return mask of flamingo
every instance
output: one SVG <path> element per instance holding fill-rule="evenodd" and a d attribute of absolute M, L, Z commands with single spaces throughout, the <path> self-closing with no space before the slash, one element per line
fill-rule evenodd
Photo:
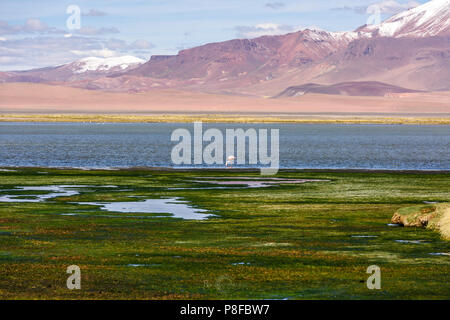
<path fill-rule="evenodd" d="M 232 168 L 232 165 L 236 158 L 234 157 L 236 156 L 231 155 L 233 156 L 228 156 L 227 159 L 226 164 L 225 162 L 226 167 Z"/>

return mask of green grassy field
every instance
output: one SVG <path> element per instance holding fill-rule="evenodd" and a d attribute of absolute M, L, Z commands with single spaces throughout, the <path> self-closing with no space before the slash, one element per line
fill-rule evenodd
<path fill-rule="evenodd" d="M 22 199 L 34 199 L 29 195 L 44 194 L 48 191 L 24 191 L 10 190 L 18 186 L 91 185 L 77 195 L 53 198 L 40 202 L 0 202 L 0 298 L 5 299 L 351 299 L 450 299 L 450 256 L 429 254 L 450 252 L 450 243 L 440 238 L 439 233 L 424 229 L 387 226 L 393 214 L 399 208 L 422 204 L 426 201 L 450 202 L 450 175 L 445 173 L 408 173 L 280 171 L 277 177 L 286 178 L 324 179 L 328 181 L 284 185 L 260 188 L 206 189 L 214 185 L 194 181 L 201 177 L 259 177 L 258 172 L 232 171 L 172 171 L 150 170 L 93 171 L 45 169 L 39 168 L 0 172 L 0 197 L 13 194 L 20 195 Z M 208 210 L 216 216 L 202 221 L 176 219 L 155 214 L 128 214 L 107 212 L 97 207 L 76 202 L 107 202 L 165 198 L 179 197 L 189 201 L 192 206 Z M 77 264 L 81 269 L 81 290 L 68 290 L 66 286 L 66 267 Z M 366 285 L 367 269 L 371 264 L 381 267 L 381 290 L 369 290 Z M 400 242 L 395 240 L 424 240 L 418 243 Z"/>

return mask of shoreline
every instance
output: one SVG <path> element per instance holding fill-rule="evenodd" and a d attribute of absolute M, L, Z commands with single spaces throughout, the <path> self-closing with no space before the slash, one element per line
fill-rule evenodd
<path fill-rule="evenodd" d="M 168 172 L 198 172 L 202 171 L 207 172 L 219 172 L 242 173 L 260 173 L 260 168 L 195 168 L 184 168 L 162 167 L 118 167 L 104 168 L 60 167 L 47 167 L 37 166 L 33 167 L 21 166 L 0 166 L 0 174 L 5 173 L 14 173 L 20 170 L 54 170 L 58 171 L 62 170 L 77 171 L 83 171 L 90 172 L 95 171 L 116 172 L 145 171 Z M 334 168 L 280 168 L 278 173 L 286 172 L 287 173 L 299 172 L 312 173 L 387 173 L 422 174 L 450 174 L 450 169 L 444 169 L 440 170 L 434 169 L 382 169 Z"/>
<path fill-rule="evenodd" d="M 75 123 L 190 123 L 194 122 L 217 123 L 230 123 L 253 124 L 262 123 L 285 124 L 360 124 L 425 125 L 450 125 L 450 116 L 447 114 L 440 114 L 423 116 L 399 114 L 380 115 L 346 114 L 279 114 L 274 116 L 266 114 L 190 114 L 153 114 L 149 115 L 129 114 L 16 114 L 2 113 L 0 116 L 0 123 L 12 122 Z"/>

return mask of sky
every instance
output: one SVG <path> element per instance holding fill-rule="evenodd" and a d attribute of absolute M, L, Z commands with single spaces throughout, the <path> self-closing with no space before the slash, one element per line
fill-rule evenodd
<path fill-rule="evenodd" d="M 175 54 L 181 50 L 211 42 L 216 42 L 239 38 L 252 38 L 264 35 L 284 34 L 307 28 L 316 28 L 332 31 L 350 31 L 366 23 L 372 12 L 370 8 L 378 7 L 383 19 L 428 1 L 424 0 L 244 0 L 130 0 L 123 1 L 107 0 L 1 0 L 0 5 L 0 71 L 21 70 L 65 64 L 84 57 L 112 57 L 126 55 L 133 55 L 147 60 L 152 55 Z"/>

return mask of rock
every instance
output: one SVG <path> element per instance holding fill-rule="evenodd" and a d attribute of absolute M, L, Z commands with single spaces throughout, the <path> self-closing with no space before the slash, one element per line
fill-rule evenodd
<path fill-rule="evenodd" d="M 434 205 L 428 205 L 424 206 L 418 206 L 403 208 L 397 211 L 392 217 L 391 221 L 396 224 L 400 224 L 406 227 L 426 227 L 431 220 L 436 217 L 436 209 Z"/>
<path fill-rule="evenodd" d="M 442 237 L 447 240 L 450 240 L 450 204 L 446 203 L 442 203 L 438 204 L 429 204 L 425 205 L 402 208 L 395 212 L 391 220 L 395 224 L 399 224 L 405 227 L 422 227 L 439 231 Z"/>

